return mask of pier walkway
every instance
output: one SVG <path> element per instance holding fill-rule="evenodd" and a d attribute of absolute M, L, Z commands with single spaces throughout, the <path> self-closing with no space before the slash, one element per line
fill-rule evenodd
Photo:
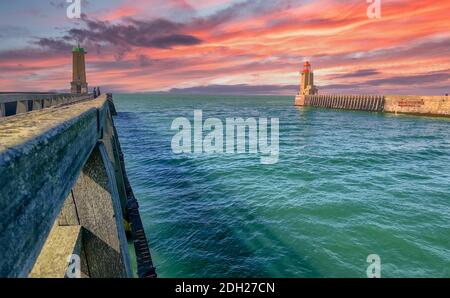
<path fill-rule="evenodd" d="M 92 95 L 8 93 L 0 95 L 1 116 L 0 121 L 0 252 L 0 277 L 72 277 L 72 273 L 82 277 L 133 277 L 128 242 L 133 242 L 137 261 L 138 277 L 156 277 L 147 240 L 139 214 L 139 208 L 126 174 L 123 155 L 114 124 L 115 107 L 110 93 L 94 99 Z"/>

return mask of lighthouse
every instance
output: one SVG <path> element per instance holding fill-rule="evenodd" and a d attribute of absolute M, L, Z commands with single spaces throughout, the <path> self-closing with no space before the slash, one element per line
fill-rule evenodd
<path fill-rule="evenodd" d="M 76 94 L 84 94 L 88 93 L 88 84 L 86 80 L 85 57 L 86 52 L 84 48 L 81 48 L 79 44 L 77 47 L 73 48 L 72 52 L 73 54 L 73 76 L 71 84 L 71 93 Z"/>
<path fill-rule="evenodd" d="M 300 91 L 299 95 L 314 95 L 318 94 L 318 90 L 314 84 L 314 75 L 311 69 L 311 65 L 308 60 L 304 63 L 304 67 L 301 73 Z"/>
<path fill-rule="evenodd" d="M 298 106 L 304 106 L 305 104 L 305 97 L 308 95 L 316 95 L 318 94 L 318 90 L 316 86 L 314 86 L 314 75 L 312 70 L 309 61 L 306 61 L 303 66 L 303 70 L 301 71 L 300 82 L 300 86 L 299 91 L 295 98 L 295 105 Z"/>

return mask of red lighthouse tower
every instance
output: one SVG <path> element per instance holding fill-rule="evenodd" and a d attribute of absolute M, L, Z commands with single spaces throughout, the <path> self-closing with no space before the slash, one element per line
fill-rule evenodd
<path fill-rule="evenodd" d="M 300 88 L 299 92 L 296 97 L 295 101 L 295 105 L 301 106 L 304 105 L 305 100 L 305 96 L 310 95 L 314 95 L 318 94 L 318 90 L 314 84 L 314 75 L 312 71 L 310 62 L 306 61 L 303 65 L 303 69 L 301 72 L 300 84 Z"/>
<path fill-rule="evenodd" d="M 301 73 L 300 91 L 300 95 L 314 95 L 318 93 L 317 89 L 314 85 L 314 75 L 311 69 L 311 64 L 307 61 L 306 61 L 303 66 L 304 66 L 303 70 Z"/>

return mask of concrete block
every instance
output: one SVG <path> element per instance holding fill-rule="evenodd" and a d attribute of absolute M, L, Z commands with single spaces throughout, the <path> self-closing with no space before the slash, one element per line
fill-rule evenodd
<path fill-rule="evenodd" d="M 29 276 L 32 278 L 64 278 L 66 275 L 69 263 L 70 257 L 74 254 L 80 257 L 80 268 L 81 266 L 82 231 L 81 226 L 60 226 L 56 224 L 53 227 L 37 259 Z"/>
<path fill-rule="evenodd" d="M 22 100 L 17 102 L 16 114 L 19 114 L 28 112 L 28 101 L 24 100 Z"/>
<path fill-rule="evenodd" d="M 123 225 L 123 218 L 116 185 L 114 173 L 111 168 L 109 159 L 103 145 L 101 143 L 92 153 L 75 185 L 72 190 L 75 203 L 80 224 L 85 228 L 83 244 L 86 251 L 87 260 L 91 277 L 131 277 L 131 270 L 128 252 L 128 246 Z"/>
<path fill-rule="evenodd" d="M 47 98 L 45 99 L 44 100 L 44 108 L 48 108 L 52 106 L 52 100 L 51 98 Z"/>
<path fill-rule="evenodd" d="M 73 194 L 73 190 L 71 190 L 65 201 L 60 214 L 57 220 L 58 225 L 63 226 L 75 226 L 80 225 L 80 221 L 77 208 L 76 209 L 75 200 Z"/>
<path fill-rule="evenodd" d="M 42 100 L 40 99 L 36 99 L 34 100 L 33 101 L 33 110 L 41 110 L 42 108 Z"/>
<path fill-rule="evenodd" d="M 403 113 L 423 115 L 438 116 L 450 116 L 450 100 L 445 96 L 389 96 L 385 96 L 384 105 L 384 111 L 388 112 L 399 113 Z"/>

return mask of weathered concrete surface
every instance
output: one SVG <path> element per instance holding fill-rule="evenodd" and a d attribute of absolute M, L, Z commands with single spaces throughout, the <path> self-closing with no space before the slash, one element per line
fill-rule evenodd
<path fill-rule="evenodd" d="M 81 254 L 82 227 L 80 225 L 74 226 L 64 226 L 54 225 L 45 243 L 44 248 L 38 258 L 29 276 L 33 278 L 39 278 L 43 277 L 50 278 L 64 278 L 66 275 L 69 263 L 68 258 L 73 254 L 80 256 Z"/>
<path fill-rule="evenodd" d="M 38 111 L 34 109 L 53 105 L 53 99 L 35 99 L 27 104 L 28 109 L 33 108 L 33 112 L 0 119 L 0 250 L 2 254 L 0 261 L 0 277 L 48 277 L 61 276 L 66 265 L 71 243 L 75 246 L 80 243 L 82 277 L 132 277 L 128 248 L 124 225 L 128 228 L 135 248 L 139 277 L 157 277 L 140 217 L 137 203 L 126 175 L 123 156 L 112 116 L 116 113 L 110 93 L 96 99 L 70 105 L 70 99 L 63 97 L 57 100 L 58 106 Z M 76 244 L 70 233 L 81 227 Z M 67 239 L 68 246 L 59 242 L 62 238 Z M 65 231 L 68 235 L 58 236 Z"/>
<path fill-rule="evenodd" d="M 111 167 L 108 168 L 109 159 L 101 143 L 94 150 L 89 158 L 71 192 L 72 200 L 66 200 L 65 206 L 59 218 L 59 225 L 80 224 L 85 230 L 83 234 L 83 246 L 88 253 L 86 254 L 90 277 L 126 277 L 131 276 L 131 268 L 129 262 L 124 260 L 123 255 L 128 255 L 127 242 L 124 228 L 122 223 L 123 217 L 118 193 L 115 184 Z"/>
<path fill-rule="evenodd" d="M 450 100 L 448 96 L 385 96 L 385 100 L 384 109 L 385 112 L 396 113 L 415 114 L 419 115 L 440 116 L 450 116 Z"/>
<path fill-rule="evenodd" d="M 80 169 L 83 165 L 97 141 L 97 114 L 96 109 L 101 105 L 100 100 L 89 104 L 59 109 L 51 109 L 37 113 L 32 113 L 0 120 L 0 199 L 0 241 L 2 248 L 3 259 L 0 265 L 0 276 L 27 276 L 49 232 L 52 225 L 62 206 L 64 200 L 76 179 Z"/>
<path fill-rule="evenodd" d="M 367 95 L 335 95 L 332 94 L 328 95 L 297 95 L 295 99 L 295 105 L 300 106 L 309 106 L 338 109 L 357 110 L 369 111 L 374 112 L 379 112 L 383 111 L 384 100 L 383 96 Z"/>
<path fill-rule="evenodd" d="M 12 115 L 14 115 L 42 109 L 42 105 L 45 108 L 54 107 L 62 105 L 66 105 L 93 99 L 93 95 L 88 94 L 78 95 L 71 94 L 67 94 L 23 93 L 2 93 L 0 96 L 0 117 L 11 116 L 6 114 L 5 109 L 5 104 L 12 103 L 17 103 L 16 108 Z"/>
<path fill-rule="evenodd" d="M 378 112 L 399 113 L 420 115 L 433 116 L 439 116 L 450 117 L 450 100 L 448 96 L 395 96 L 389 95 L 385 96 L 363 95 L 336 95 L 331 94 L 327 95 L 297 95 L 294 102 L 295 106 L 308 106 L 329 108 L 368 111 Z"/>
<path fill-rule="evenodd" d="M 0 277 L 23 277 L 28 276 L 64 203 L 91 153 L 94 149 L 102 135 L 102 128 L 106 124 L 100 123 L 102 114 L 108 114 L 109 105 L 105 95 L 98 99 L 68 106 L 32 112 L 8 118 L 0 119 L 0 247 L 2 258 L 0 262 Z M 123 262 L 127 262 L 127 256 L 123 255 Z M 116 219 L 116 223 L 122 222 L 122 218 Z M 125 247 L 119 251 L 124 252 Z"/>

